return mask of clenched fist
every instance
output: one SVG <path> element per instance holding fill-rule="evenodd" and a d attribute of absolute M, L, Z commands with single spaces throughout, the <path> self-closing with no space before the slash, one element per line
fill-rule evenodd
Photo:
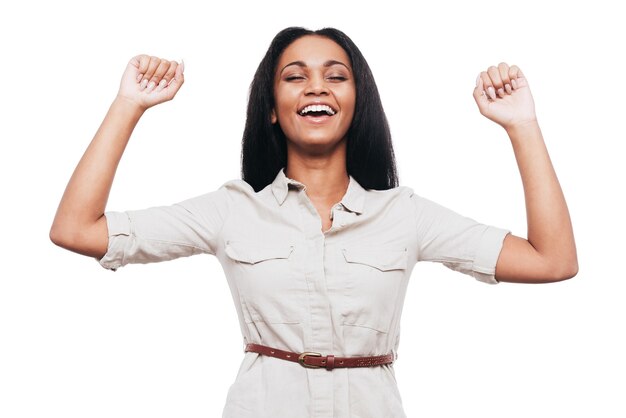
<path fill-rule="evenodd" d="M 155 105 L 172 99 L 176 94 L 184 82 L 184 64 L 179 64 L 175 61 L 170 61 L 156 57 L 143 54 L 134 57 L 130 60 L 124 73 L 121 81 L 118 96 L 136 103 L 143 111 Z"/>
<path fill-rule="evenodd" d="M 516 126 L 531 122 L 536 122 L 534 102 L 528 83 L 520 68 L 514 65 L 510 66 L 505 63 L 500 63 L 497 67 L 492 66 L 478 75 L 473 95 L 481 114 L 500 125 L 507 130 Z"/>

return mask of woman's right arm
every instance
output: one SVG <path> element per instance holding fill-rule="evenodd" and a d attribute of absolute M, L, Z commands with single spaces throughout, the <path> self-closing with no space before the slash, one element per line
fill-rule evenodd
<path fill-rule="evenodd" d="M 92 257 L 101 258 L 106 254 L 108 245 L 108 230 L 104 212 L 117 167 L 133 130 L 140 118 L 147 109 L 155 105 L 172 99 L 184 83 L 183 66 L 174 61 L 169 61 L 146 55 L 138 55 L 130 60 L 121 80 L 119 92 L 110 107 L 102 123 L 73 173 L 66 188 L 56 213 L 50 232 L 50 238 L 55 244 L 72 251 Z"/>

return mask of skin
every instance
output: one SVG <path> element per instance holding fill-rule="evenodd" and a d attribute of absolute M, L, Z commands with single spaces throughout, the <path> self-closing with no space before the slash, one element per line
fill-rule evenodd
<path fill-rule="evenodd" d="M 170 61 L 147 55 L 138 55 L 130 60 L 122 77 L 120 88 L 103 121 L 72 175 L 60 203 L 50 231 L 50 238 L 55 244 L 72 251 L 92 257 L 102 258 L 107 251 L 108 243 L 108 229 L 104 212 L 116 170 L 131 134 L 140 118 L 147 109 L 160 103 L 171 100 L 176 94 L 184 82 L 183 66 L 174 61 Z"/>
<path fill-rule="evenodd" d="M 564 280 L 575 276 L 578 271 L 577 254 L 571 220 L 564 196 L 552 164 L 536 117 L 534 103 L 528 82 L 519 67 L 501 63 L 497 66 L 492 66 L 479 74 L 473 95 L 481 114 L 503 127 L 510 139 L 523 183 L 527 216 L 527 239 L 509 234 L 505 239 L 496 267 L 496 279 L 500 281 L 523 283 L 542 283 Z"/>
<path fill-rule="evenodd" d="M 331 40 L 317 36 L 305 36 L 292 43 L 283 53 L 277 66 L 274 88 L 276 106 L 271 115 L 272 122 L 280 124 L 287 137 L 288 161 L 286 175 L 305 184 L 307 195 L 319 212 L 323 232 L 331 227 L 330 208 L 342 199 L 348 187 L 349 179 L 346 168 L 346 134 L 353 116 L 356 96 L 350 63 L 345 51 Z M 523 183 L 527 213 L 528 239 L 508 234 L 497 262 L 495 276 L 498 281 L 524 283 L 543 283 L 563 280 L 575 276 L 578 270 L 577 255 L 569 212 L 535 115 L 534 103 L 528 82 L 519 67 L 501 63 L 480 73 L 473 94 L 481 114 L 501 126 L 510 139 Z M 55 244 L 85 255 L 100 258 L 107 252 L 108 234 L 104 212 L 115 172 L 130 136 L 139 119 L 148 108 L 172 99 L 184 83 L 183 66 L 175 62 L 141 54 L 131 59 L 122 78 L 119 91 L 100 127 L 72 175 L 58 208 L 49 236 Z M 302 106 L 317 101 L 327 103 L 336 111 L 336 115 L 315 121 L 301 117 L 296 113 Z"/>
<path fill-rule="evenodd" d="M 274 86 L 275 108 L 272 114 L 272 122 L 280 125 L 287 138 L 287 160 L 286 175 L 307 185 L 307 195 L 319 213 L 322 223 L 322 230 L 327 231 L 332 225 L 330 215 L 332 206 L 341 200 L 350 182 L 346 167 L 346 134 L 350 126 L 354 113 L 356 98 L 356 89 L 349 57 L 341 47 L 330 39 L 319 36 L 305 36 L 295 41 L 284 50 L 278 62 Z M 326 103 L 335 110 L 336 114 L 319 121 L 312 121 L 310 117 L 302 117 L 297 113 L 303 106 L 313 103 Z"/>

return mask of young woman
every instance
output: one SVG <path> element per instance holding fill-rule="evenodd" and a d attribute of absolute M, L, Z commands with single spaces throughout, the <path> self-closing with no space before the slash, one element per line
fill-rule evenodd
<path fill-rule="evenodd" d="M 538 127 L 528 82 L 519 68 L 502 63 L 479 73 L 473 95 L 482 115 L 502 126 L 510 137 L 523 181 L 528 219 L 528 239 L 517 237 L 502 229 L 482 224 L 451 211 L 398 184 L 390 132 L 371 71 L 356 45 L 336 28 L 313 31 L 289 27 L 276 35 L 257 71 L 251 86 L 242 151 L 242 180 L 230 180 L 214 191 L 173 205 L 126 212 L 104 212 L 115 171 L 134 127 L 146 109 L 173 98 L 184 82 L 183 64 L 141 54 L 131 59 L 122 78 L 119 93 L 70 180 L 49 233 L 54 244 L 98 259 L 103 267 L 113 270 L 129 263 L 149 263 L 202 253 L 216 255 L 224 268 L 238 314 L 246 351 L 238 376 L 230 388 L 223 417 L 405 417 L 392 363 L 398 350 L 400 317 L 409 278 L 416 261 L 435 261 L 487 283 L 509 282 L 542 283 L 568 279 L 577 273 L 577 257 L 568 210 Z"/>

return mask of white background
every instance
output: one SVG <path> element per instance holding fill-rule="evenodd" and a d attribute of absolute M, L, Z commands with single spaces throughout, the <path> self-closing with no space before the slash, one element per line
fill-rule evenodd
<path fill-rule="evenodd" d="M 0 222 L 0 417 L 219 417 L 243 355 L 242 340 L 227 283 L 217 259 L 204 255 L 160 264 L 127 266 L 114 273 L 103 269 L 94 260 L 55 247 L 48 239 L 49 228 L 67 181 L 114 98 L 128 60 L 141 52 L 186 62 L 186 82 L 174 100 L 149 110 L 138 124 L 117 174 L 107 210 L 125 210 L 172 203 L 213 190 L 239 175 L 240 146 L 249 83 L 273 36 L 284 27 L 298 25 L 315 29 L 330 25 L 345 31 L 361 49 L 374 72 L 392 130 L 401 184 L 467 216 L 526 235 L 524 200 L 516 163 L 505 131 L 480 115 L 471 95 L 477 73 L 502 61 L 521 66 L 531 85 L 540 124 L 569 205 L 577 239 L 580 273 L 573 280 L 547 285 L 483 284 L 439 265 L 418 265 L 413 273 L 405 305 L 396 375 L 408 417 L 626 417 L 626 371 L 624 253 L 624 98 L 626 94 L 623 15 L 606 1 L 553 3 L 529 1 L 425 2 L 407 6 L 399 2 L 223 2 L 219 5 L 190 1 L 24 2 L 4 6 L 0 19 L 0 127 L 2 200 Z"/>

